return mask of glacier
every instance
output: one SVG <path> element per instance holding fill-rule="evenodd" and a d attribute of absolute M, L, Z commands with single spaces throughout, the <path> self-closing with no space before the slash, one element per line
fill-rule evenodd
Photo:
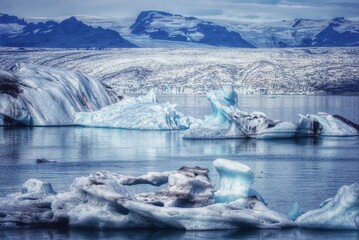
<path fill-rule="evenodd" d="M 297 124 L 290 122 L 285 122 L 270 119 L 267 115 L 261 112 L 254 112 L 250 114 L 246 112 L 239 110 L 237 101 L 238 96 L 232 86 L 224 85 L 220 90 L 212 90 L 207 92 L 207 97 L 211 104 L 212 112 L 211 116 L 206 116 L 202 124 L 199 128 L 193 128 L 188 130 L 183 137 L 186 139 L 206 139 L 210 138 L 214 139 L 229 138 L 250 138 L 263 139 L 286 138 L 291 138 L 295 136 L 297 129 Z"/>
<path fill-rule="evenodd" d="M 302 227 L 308 228 L 329 229 L 357 229 L 355 222 L 359 215 L 359 186 L 358 182 L 348 186 L 342 186 L 338 191 L 334 198 L 330 198 L 326 200 L 321 204 L 319 209 L 309 211 L 298 217 L 295 222 Z"/>
<path fill-rule="evenodd" d="M 115 49 L 111 50 L 35 49 L 0 48 L 0 69 L 7 70 L 18 62 L 29 64 L 35 63 L 40 65 L 59 68 L 72 71 L 79 71 L 113 88 L 119 96 L 128 93 L 147 93 L 154 87 L 157 94 L 205 94 L 206 90 L 218 89 L 221 84 L 233 85 L 235 90 L 240 94 L 314 94 L 318 95 L 329 94 L 339 95 L 357 93 L 359 88 L 357 78 L 359 71 L 357 67 L 359 52 L 359 48 L 351 47 L 344 48 L 275 49 L 232 49 L 168 48 Z"/>
<path fill-rule="evenodd" d="M 16 65 L 9 71 L 0 70 L 0 125 L 13 125 L 18 124 L 30 126 L 49 126 L 72 125 L 75 112 L 93 111 L 116 102 L 118 99 L 114 92 L 100 83 L 79 72 L 67 71 L 42 66 L 22 64 L 23 65 Z"/>
<path fill-rule="evenodd" d="M 186 117 L 181 113 L 175 110 L 175 105 L 170 104 L 169 102 L 165 103 L 158 103 L 155 92 L 152 89 L 147 95 L 127 98 L 117 103 L 104 107 L 97 111 L 87 112 L 79 112 L 75 114 L 74 124 L 83 126 L 100 127 L 120 128 L 127 129 L 154 130 L 172 130 L 187 129 L 192 126 L 198 126 L 201 121 L 190 117 Z"/>

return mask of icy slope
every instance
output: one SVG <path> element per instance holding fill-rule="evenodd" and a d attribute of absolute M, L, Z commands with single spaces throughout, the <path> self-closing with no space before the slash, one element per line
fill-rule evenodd
<path fill-rule="evenodd" d="M 232 84 L 239 94 L 258 94 L 262 93 L 275 94 L 331 94 L 354 93 L 359 92 L 359 48 L 321 48 L 299 49 L 180 49 L 119 49 L 108 51 L 93 51 L 22 49 L 0 48 L 0 68 L 7 70 L 16 63 L 31 63 L 70 70 L 77 70 L 103 82 L 115 89 L 119 95 L 123 92 L 134 93 L 147 93 L 154 87 L 157 93 L 205 94 L 205 90 L 216 89 L 223 84 Z"/>
<path fill-rule="evenodd" d="M 97 127 L 105 127 L 129 129 L 154 130 L 162 130 L 187 129 L 192 125 L 198 125 L 200 121 L 192 118 L 193 117 L 185 117 L 182 113 L 175 111 L 175 105 L 171 105 L 170 103 L 158 103 L 154 92 L 150 91 L 147 95 L 143 96 L 127 98 L 119 102 L 92 112 L 79 112 L 75 114 L 74 124 L 77 125 Z"/>
<path fill-rule="evenodd" d="M 33 23 L 28 23 L 15 17 L 4 14 L 5 15 L 0 15 L 0 46 L 21 47 L 34 47 L 57 48 L 109 48 L 132 47 L 136 47 L 135 45 L 129 42 L 120 36 L 118 32 L 100 27 L 94 28 L 91 26 L 87 25 L 73 17 L 64 20 L 59 23 L 52 21 Z"/>
<path fill-rule="evenodd" d="M 108 88 L 108 92 L 101 83 L 97 82 L 78 72 L 65 71 L 51 68 L 33 65 L 20 65 L 10 71 L 0 71 L 0 112 L 1 120 L 0 125 L 19 124 L 40 126 L 57 125 L 72 125 L 75 113 L 81 111 L 92 111 L 97 110 L 116 101 L 116 97 Z"/>

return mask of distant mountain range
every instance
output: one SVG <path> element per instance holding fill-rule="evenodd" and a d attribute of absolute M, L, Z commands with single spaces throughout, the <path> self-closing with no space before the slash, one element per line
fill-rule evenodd
<path fill-rule="evenodd" d="M 131 47 L 135 47 L 137 46 L 126 40 L 116 31 L 99 27 L 95 28 L 85 24 L 74 17 L 71 17 L 59 23 L 54 21 L 50 21 L 37 23 L 29 23 L 14 16 L 10 16 L 6 14 L 2 14 L 0 17 L 0 46 L 21 47 L 34 47 L 57 48 L 108 48 Z"/>
<path fill-rule="evenodd" d="M 312 47 L 336 47 L 359 46 L 359 21 L 353 21 L 343 18 L 336 18 L 329 20 L 298 19 L 275 22 L 258 23 L 217 20 L 208 21 L 192 17 L 185 17 L 180 15 L 157 11 L 143 11 L 136 18 L 116 19 L 97 18 L 84 16 L 71 17 L 67 19 L 50 19 L 46 22 L 40 22 L 34 18 L 30 20 L 38 23 L 29 23 L 14 16 L 0 14 L 0 46 L 29 47 L 78 48 L 101 48 L 140 47 L 216 47 L 257 48 Z"/>
<path fill-rule="evenodd" d="M 169 40 L 174 41 L 189 42 L 202 43 L 215 46 L 236 47 L 249 48 L 253 48 L 254 46 L 243 39 L 238 32 L 228 30 L 226 27 L 207 21 L 203 21 L 193 17 L 184 17 L 180 15 L 174 15 L 169 13 L 156 11 L 144 11 L 140 13 L 135 22 L 131 27 L 131 33 L 137 35 L 146 35 L 153 39 Z"/>

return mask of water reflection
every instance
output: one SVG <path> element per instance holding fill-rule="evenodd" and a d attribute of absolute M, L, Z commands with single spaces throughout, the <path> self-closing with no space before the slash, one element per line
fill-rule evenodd
<path fill-rule="evenodd" d="M 143 229 L 114 231 L 98 231 L 75 229 L 76 230 L 43 229 L 40 231 L 37 229 L 21 229 L 23 230 L 12 229 L 12 230 L 0 231 L 0 239 L 74 239 L 79 240 L 86 239 L 104 239 L 108 240 L 117 239 L 125 240 L 130 239 L 191 239 L 199 240 L 204 239 L 243 239 L 247 240 L 254 239 L 305 239 L 328 240 L 326 239 L 340 240 L 344 239 L 351 240 L 358 239 L 359 235 L 357 231 L 324 231 L 300 229 L 284 229 L 280 230 L 252 229 L 232 230 L 210 231 L 190 231 Z"/>

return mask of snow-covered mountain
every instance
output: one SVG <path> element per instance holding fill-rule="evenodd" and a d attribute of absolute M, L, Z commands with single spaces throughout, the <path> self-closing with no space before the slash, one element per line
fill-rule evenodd
<path fill-rule="evenodd" d="M 266 23 L 248 22 L 218 21 L 218 23 L 234 31 L 240 32 L 241 36 L 247 41 L 257 47 L 329 47 L 359 46 L 359 21 L 353 21 L 342 18 L 336 18 L 334 19 L 325 19 L 321 20 L 305 19 L 284 20 L 279 22 L 264 22 Z"/>
<path fill-rule="evenodd" d="M 136 47 L 135 45 L 126 40 L 116 31 L 99 27 L 95 28 L 85 24 L 74 17 L 71 17 L 59 23 L 54 21 L 41 22 L 37 23 L 28 23 L 25 21 L 14 16 L 10 16 L 6 14 L 2 14 L 0 17 L 0 46 L 21 47 L 36 47 L 59 48 L 108 48 L 131 47 Z"/>
<path fill-rule="evenodd" d="M 359 25 L 353 25 L 351 21 L 343 18 L 336 18 L 329 22 L 329 23 L 326 27 L 314 36 L 315 37 L 303 39 L 302 46 L 324 46 L 328 47 L 333 46 L 359 46 Z"/>
<path fill-rule="evenodd" d="M 0 45 L 6 45 L 2 42 L 7 42 L 6 46 L 13 46 L 16 39 L 32 39 L 33 42 L 26 40 L 27 46 L 43 47 L 45 40 L 51 39 L 51 45 L 66 47 L 71 44 L 75 47 L 94 48 L 119 47 L 129 47 L 132 43 L 140 47 L 168 47 L 172 48 L 181 47 L 202 47 L 253 47 L 264 48 L 303 47 L 336 47 L 359 46 L 359 22 L 342 18 L 316 20 L 312 19 L 301 19 L 285 20 L 277 22 L 243 22 L 213 19 L 201 19 L 163 12 L 155 11 L 143 11 L 138 16 L 123 18 L 107 18 L 78 15 L 75 19 L 71 17 L 45 18 L 27 18 L 28 23 L 21 19 L 4 14 L 0 16 Z M 62 33 L 53 38 L 55 31 L 51 28 L 61 28 L 63 22 L 72 25 L 77 25 L 75 33 Z M 121 37 L 117 37 L 114 31 L 119 33 Z M 83 22 L 91 26 L 79 24 Z M 53 39 L 58 39 L 59 44 Z M 7 45 L 12 41 L 12 45 Z"/>
<path fill-rule="evenodd" d="M 153 39 L 171 40 L 172 41 L 189 42 L 202 43 L 215 46 L 238 47 L 250 48 L 254 47 L 253 45 L 244 40 L 238 32 L 228 30 L 226 27 L 207 21 L 200 20 L 193 17 L 186 17 L 158 11 L 143 11 L 138 16 L 135 22 L 131 27 L 131 33 L 137 35 L 146 35 Z"/>

